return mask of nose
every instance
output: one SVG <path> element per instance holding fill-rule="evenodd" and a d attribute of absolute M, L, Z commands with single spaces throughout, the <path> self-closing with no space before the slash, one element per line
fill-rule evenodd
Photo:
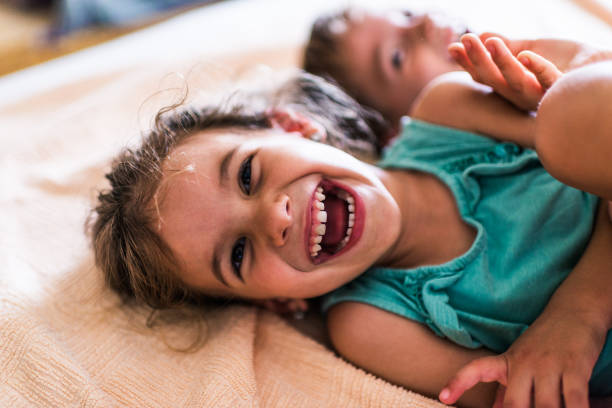
<path fill-rule="evenodd" d="M 274 246 L 281 247 L 285 245 L 289 236 L 289 231 L 292 224 L 292 210 L 289 197 L 285 194 L 281 194 L 267 202 L 264 202 L 262 208 L 258 208 L 258 226 L 265 235 L 266 239 Z"/>

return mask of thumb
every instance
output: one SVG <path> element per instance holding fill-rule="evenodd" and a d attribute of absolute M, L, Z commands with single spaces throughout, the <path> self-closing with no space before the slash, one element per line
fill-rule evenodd
<path fill-rule="evenodd" d="M 460 398 L 463 393 L 481 382 L 492 382 L 496 381 L 504 385 L 507 383 L 507 365 L 505 357 L 501 355 L 480 358 L 472 361 L 459 370 L 444 389 L 440 393 L 439 397 L 442 402 L 448 404 L 453 404 Z"/>

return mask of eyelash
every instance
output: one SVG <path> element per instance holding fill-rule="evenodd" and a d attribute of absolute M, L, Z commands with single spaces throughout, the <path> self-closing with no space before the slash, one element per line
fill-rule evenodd
<path fill-rule="evenodd" d="M 245 193 L 245 194 L 250 195 L 251 191 L 251 164 L 253 156 L 252 154 L 243 162 L 239 169 L 238 178 L 239 184 L 241 188 Z"/>
<path fill-rule="evenodd" d="M 403 61 L 403 53 L 398 49 L 397 49 L 392 53 L 391 62 L 392 66 L 397 70 L 401 69 L 401 68 Z"/>
<path fill-rule="evenodd" d="M 242 237 L 237 240 L 232 249 L 231 256 L 231 265 L 234 272 L 239 279 L 242 280 L 241 273 L 240 271 L 244 254 L 246 239 L 245 237 Z"/>
<path fill-rule="evenodd" d="M 237 240 L 232 249 L 231 254 L 231 265 L 234 272 L 237 277 L 242 281 L 241 271 L 242 261 L 244 256 L 246 240 L 246 237 L 242 237 Z M 246 195 L 251 195 L 251 163 L 254 155 L 250 155 L 241 165 L 238 174 L 238 183 Z"/>

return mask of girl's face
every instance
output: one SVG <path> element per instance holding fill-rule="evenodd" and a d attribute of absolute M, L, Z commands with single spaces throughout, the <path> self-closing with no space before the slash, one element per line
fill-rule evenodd
<path fill-rule="evenodd" d="M 428 14 L 418 15 L 396 11 L 380 14 L 369 13 L 362 11 L 355 11 L 350 13 L 347 26 L 338 28 L 342 61 L 347 69 L 349 83 L 375 108 L 382 112 L 390 120 L 397 121 L 400 117 L 409 113 L 412 104 L 419 93 L 432 79 L 444 73 L 460 69 L 450 57 L 447 48 L 450 43 L 457 40 L 459 34 L 456 25 Z"/>
<path fill-rule="evenodd" d="M 400 217 L 398 206 L 383 183 L 385 173 L 337 149 L 302 138 L 300 134 L 273 129 L 247 132 L 223 129 L 206 131 L 196 135 L 174 150 L 164 163 L 164 176 L 156 204 L 159 212 L 159 232 L 180 262 L 180 276 L 185 283 L 210 295 L 227 296 L 256 299 L 268 299 L 277 297 L 308 298 L 326 293 L 355 278 L 373 264 L 383 262 L 399 237 Z"/>

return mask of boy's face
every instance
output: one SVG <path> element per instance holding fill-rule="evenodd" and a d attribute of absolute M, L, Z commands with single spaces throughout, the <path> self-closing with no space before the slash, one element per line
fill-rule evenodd
<path fill-rule="evenodd" d="M 399 236 L 400 214 L 396 203 L 381 180 L 386 174 L 337 149 L 302 138 L 299 134 L 270 129 L 255 131 L 211 130 L 196 135 L 173 151 L 164 164 L 164 175 L 156 203 L 159 215 L 159 234 L 180 261 L 180 277 L 186 284 L 207 294 L 255 299 L 268 299 L 277 297 L 308 298 L 326 293 L 353 279 L 372 265 L 384 260 Z M 317 192 L 318 187 L 323 188 L 324 200 Z M 323 207 L 327 220 L 318 214 Z M 318 251 L 315 245 L 324 247 Z"/>
<path fill-rule="evenodd" d="M 457 40 L 458 36 L 457 30 L 450 23 L 426 14 L 420 15 L 412 15 L 398 11 L 376 14 L 357 10 L 350 13 L 345 27 L 338 25 L 341 55 L 348 76 L 347 80 L 372 106 L 380 111 L 389 119 L 395 122 L 403 115 L 409 114 L 411 105 L 424 86 L 434 78 L 444 73 L 459 69 L 458 65 L 450 58 L 447 48 L 450 43 Z"/>

